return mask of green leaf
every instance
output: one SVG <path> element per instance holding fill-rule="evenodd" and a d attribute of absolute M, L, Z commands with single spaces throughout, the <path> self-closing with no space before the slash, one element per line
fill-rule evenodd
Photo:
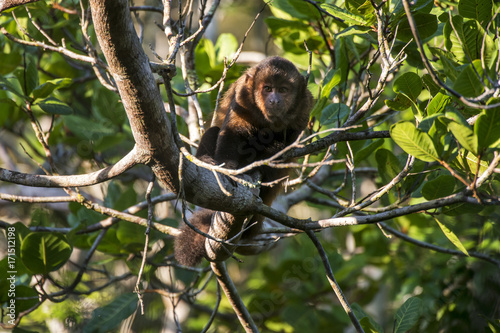
<path fill-rule="evenodd" d="M 72 79 L 68 78 L 59 78 L 61 79 L 56 79 L 47 81 L 41 85 L 37 86 L 32 92 L 31 95 L 35 100 L 48 97 L 54 90 L 62 88 L 68 86 L 72 83 Z"/>
<path fill-rule="evenodd" d="M 237 50 L 239 46 L 238 41 L 234 35 L 230 33 L 223 33 L 219 35 L 215 45 L 216 58 L 217 62 L 223 62 L 226 57 L 229 61 L 233 57 Z"/>
<path fill-rule="evenodd" d="M 423 161 L 428 162 L 439 161 L 439 156 L 431 137 L 426 133 L 416 128 L 414 124 L 410 122 L 403 121 L 395 124 L 390 129 L 390 133 L 393 140 L 407 153 Z"/>
<path fill-rule="evenodd" d="M 364 160 L 373 153 L 381 146 L 384 144 L 384 139 L 378 139 L 380 140 L 376 140 L 360 150 L 357 151 L 354 155 L 354 163 L 358 163 Z"/>
<path fill-rule="evenodd" d="M 330 98 L 331 93 L 334 87 L 338 85 L 341 81 L 342 76 L 341 75 L 341 70 L 339 69 L 335 69 L 337 70 L 333 70 L 329 71 L 325 77 L 326 84 L 323 84 L 320 95 L 321 97 Z"/>
<path fill-rule="evenodd" d="M 478 21 L 484 28 L 489 23 L 492 18 L 492 11 L 493 5 L 491 0 L 460 0 L 458 7 L 459 14 L 464 17 L 474 19 Z"/>
<path fill-rule="evenodd" d="M 364 19 L 361 15 L 356 15 L 344 9 L 332 4 L 324 3 L 320 5 L 322 9 L 326 10 L 330 14 L 338 18 L 343 20 L 348 25 L 357 25 L 366 26 L 370 23 Z"/>
<path fill-rule="evenodd" d="M 19 66 L 22 60 L 21 54 L 12 50 L 10 52 L 6 52 L 6 48 L 5 47 L 2 51 L 2 66 L 0 66 L 0 75 L 5 75 L 12 72 L 13 71 Z"/>
<path fill-rule="evenodd" d="M 31 233 L 26 236 L 22 243 L 21 250 L 21 259 L 28 270 L 34 274 L 41 274 L 45 275 L 52 271 L 56 270 L 66 263 L 72 252 L 72 248 L 63 234 L 59 233 Z"/>
<path fill-rule="evenodd" d="M 456 15 L 446 22 L 444 26 L 443 33 L 445 40 L 445 48 L 462 64 L 468 64 L 474 60 L 479 60 L 483 58 L 487 66 L 491 66 L 495 60 L 498 53 L 492 38 L 476 20 L 468 20 L 464 21 L 463 17 Z M 484 51 L 483 55 L 481 57 L 482 51 Z"/>
<path fill-rule="evenodd" d="M 466 255 L 469 256 L 468 252 L 457 236 L 455 234 L 436 218 L 434 216 L 434 219 L 441 229 L 446 237 L 462 252 Z"/>
<path fill-rule="evenodd" d="M 477 156 L 478 152 L 478 140 L 477 136 L 475 136 L 473 131 L 469 127 L 454 121 L 450 121 L 452 122 L 448 122 L 447 126 L 457 140 L 464 148 L 472 153 Z"/>
<path fill-rule="evenodd" d="M 376 21 L 376 17 L 374 13 L 375 11 L 373 6 L 370 0 L 347 0 L 346 2 L 345 0 L 345 5 L 348 10 L 354 14 L 360 15 L 366 19 L 369 24 L 374 25 Z"/>
<path fill-rule="evenodd" d="M 73 110 L 70 106 L 63 102 L 53 97 L 49 97 L 33 105 L 36 105 L 40 107 L 44 112 L 51 114 L 69 115 L 73 113 Z"/>
<path fill-rule="evenodd" d="M 352 25 L 341 31 L 335 35 L 336 39 L 353 35 L 361 35 L 364 37 L 369 38 L 371 39 L 369 35 L 367 34 L 373 29 L 370 27 L 366 26 L 362 26 Z"/>
<path fill-rule="evenodd" d="M 495 149 L 500 148 L 500 108 L 495 108 L 493 109 L 488 109 L 484 110 L 477 120 L 474 126 L 474 132 L 478 139 L 478 149 L 483 150 L 489 148 Z"/>
<path fill-rule="evenodd" d="M 92 102 L 92 109 L 98 118 L 104 122 L 110 122 L 117 125 L 121 126 L 126 120 L 126 115 L 123 109 L 123 105 L 120 100 L 120 97 L 116 93 L 104 88 L 94 89 L 94 91 L 91 98 Z"/>
<path fill-rule="evenodd" d="M 33 59 L 31 62 L 28 58 L 27 61 L 28 63 L 26 68 L 21 68 L 15 71 L 16 75 L 18 78 L 22 88 L 25 95 L 29 96 L 33 89 L 39 85 L 38 71 L 37 70 L 36 63 Z"/>
<path fill-rule="evenodd" d="M 441 88 L 438 84 L 437 85 L 429 74 L 424 74 L 422 77 L 422 81 L 429 91 L 431 95 L 431 96 L 435 96 L 441 89 Z"/>
<path fill-rule="evenodd" d="M 405 302 L 397 312 L 395 318 L 394 333 L 404 333 L 410 330 L 414 326 L 418 319 L 420 315 L 421 311 L 421 306 L 422 302 L 420 298 L 415 297 L 411 297 Z"/>
<path fill-rule="evenodd" d="M 477 156 L 478 152 L 478 139 L 471 128 L 461 114 L 456 111 L 448 111 L 444 117 L 439 117 L 439 119 L 444 121 L 447 125 L 448 130 L 450 130 L 459 143 L 467 150 L 473 153 Z"/>
<path fill-rule="evenodd" d="M 11 80 L 7 80 L 4 78 L 0 78 L 0 90 L 4 90 L 12 93 L 19 97 L 23 98 L 24 99 L 25 97 L 23 93 L 21 92 L 20 83 L 17 79 L 18 78 L 12 78 Z"/>
<path fill-rule="evenodd" d="M 450 175 L 441 175 L 438 177 L 430 181 L 426 182 L 422 188 L 421 192 L 426 200 L 431 200 L 447 196 L 452 194 L 454 190 L 455 186 L 455 178 Z"/>
<path fill-rule="evenodd" d="M 465 159 L 469 168 L 473 174 L 476 174 L 476 170 L 478 170 L 478 175 L 483 174 L 481 173 L 485 172 L 489 165 L 489 163 L 488 162 L 484 160 L 480 160 L 479 163 L 479 171 L 478 168 L 478 158 L 474 154 L 469 152 L 466 156 Z"/>
<path fill-rule="evenodd" d="M 386 98 L 385 103 L 389 108 L 390 108 L 397 111 L 402 111 L 406 110 L 415 104 L 407 97 L 403 94 L 397 94 L 395 98 L 391 100 Z"/>
<path fill-rule="evenodd" d="M 445 110 L 446 106 L 450 104 L 452 100 L 451 97 L 448 96 L 439 92 L 432 99 L 426 108 L 428 116 L 439 113 L 443 112 Z"/>
<path fill-rule="evenodd" d="M 293 18 L 307 21 L 316 20 L 320 18 L 318 11 L 311 5 L 301 0 L 274 0 L 270 3 L 272 12 L 275 16 L 287 19 Z M 279 13 L 276 12 L 276 9 L 279 9 Z M 288 17 L 283 15 L 290 15 Z"/>
<path fill-rule="evenodd" d="M 437 19 L 435 15 L 429 14 L 418 14 L 413 16 L 414 18 L 417 30 L 421 39 L 425 39 L 433 35 L 437 31 L 438 27 Z M 405 18 L 401 23 L 397 31 L 397 39 L 402 41 L 407 42 L 413 39 L 413 33 L 412 33 L 407 19 Z"/>
<path fill-rule="evenodd" d="M 92 316 L 89 322 L 85 326 L 83 330 L 84 333 L 104 333 L 112 330 L 117 327 L 120 323 L 134 313 L 137 307 L 137 301 L 138 303 L 137 295 L 133 293 L 127 293 L 119 296 L 110 303 L 102 307 L 96 309 L 92 312 Z"/>
<path fill-rule="evenodd" d="M 323 110 L 320 118 L 320 122 L 322 126 L 328 125 L 334 123 L 343 119 L 349 114 L 350 110 L 350 108 L 346 105 L 342 103 L 334 103 L 329 105 Z"/>
<path fill-rule="evenodd" d="M 471 64 L 467 65 L 459 74 L 453 85 L 453 89 L 462 95 L 466 97 L 476 97 L 483 93 L 484 87 L 479 78 L 477 74 L 482 75 L 482 71 L 479 60 L 474 60 L 476 71 Z"/>
<path fill-rule="evenodd" d="M 375 156 L 376 158 L 379 173 L 383 180 L 387 183 L 393 179 L 398 175 L 402 168 L 401 164 L 397 157 L 390 151 L 386 149 L 382 148 L 377 151 Z"/>
<path fill-rule="evenodd" d="M 407 72 L 402 75 L 397 79 L 395 81 L 393 87 L 394 92 L 398 93 L 402 93 L 412 101 L 415 102 L 422 91 L 423 85 L 422 81 L 419 75 L 411 72 Z"/>
<path fill-rule="evenodd" d="M 70 131 L 80 139 L 91 140 L 95 141 L 100 139 L 106 136 L 112 136 L 115 134 L 115 130 L 111 127 L 103 123 L 93 120 L 88 119 L 80 116 L 64 116 L 64 122 Z"/>
<path fill-rule="evenodd" d="M 195 50 L 196 71 L 200 77 L 205 77 L 207 73 L 208 73 L 215 67 L 216 63 L 215 48 L 212 42 L 208 39 L 202 38 L 198 44 Z"/>
<path fill-rule="evenodd" d="M 451 204 L 453 205 L 443 207 L 442 211 L 441 212 L 446 215 L 451 216 L 462 216 L 466 214 L 470 214 L 475 215 L 479 214 L 484 208 L 485 206 L 469 203 L 458 203 L 454 204 Z"/>
<path fill-rule="evenodd" d="M 354 302 L 351 306 L 351 307 L 353 311 L 360 323 L 365 332 L 376 333 L 383 333 L 384 331 L 382 327 L 376 322 L 363 310 L 359 304 L 355 303 Z"/>

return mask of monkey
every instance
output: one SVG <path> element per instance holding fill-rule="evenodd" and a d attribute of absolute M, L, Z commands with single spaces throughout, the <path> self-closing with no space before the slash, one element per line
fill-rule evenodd
<path fill-rule="evenodd" d="M 247 71 L 231 85 L 222 100 L 210 128 L 202 136 L 196 156 L 200 160 L 215 165 L 222 165 L 229 169 L 239 169 L 259 160 L 268 159 L 295 141 L 308 124 L 310 111 L 313 105 L 313 97 L 307 86 L 306 78 L 302 76 L 294 64 L 278 56 L 267 58 Z M 184 226 L 174 243 L 175 257 L 179 263 L 189 266 L 196 266 L 205 255 L 205 237 L 197 233 L 188 226 Z M 214 212 L 207 209 L 201 209 L 193 214 L 189 222 L 203 232 L 208 233 Z M 262 166 L 257 168 L 263 183 L 274 182 L 287 176 L 288 170 Z M 270 205 L 280 191 L 281 186 L 261 187 L 259 195 L 265 205 Z M 264 217 L 257 216 L 252 218 L 255 224 L 243 234 L 242 238 L 257 234 Z M 246 254 L 242 246 L 237 252 Z"/>

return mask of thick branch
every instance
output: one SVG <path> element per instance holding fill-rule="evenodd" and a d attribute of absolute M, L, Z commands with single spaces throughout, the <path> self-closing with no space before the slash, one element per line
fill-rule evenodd
<path fill-rule="evenodd" d="M 26 4 L 39 1 L 40 0 L 2 0 L 4 1 L 0 1 L 0 12 L 12 8 Z"/>
<path fill-rule="evenodd" d="M 90 2 L 96 35 L 111 72 L 115 81 L 129 120 L 136 144 L 136 149 L 144 158 L 144 162 L 150 166 L 159 182 L 173 193 L 179 193 L 181 187 L 178 180 L 182 179 L 183 198 L 193 203 L 204 207 L 231 212 L 248 212 L 254 210 L 260 201 L 258 197 L 252 195 L 250 191 L 242 186 L 235 187 L 227 180 L 223 179 L 223 187 L 231 193 L 231 197 L 226 196 L 220 189 L 213 173 L 190 162 L 184 156 L 180 165 L 179 161 L 180 155 L 172 135 L 171 124 L 167 117 L 161 96 L 152 74 L 149 61 L 142 48 L 132 22 L 127 0 L 108 0 L 104 1 L 92 0 Z"/>

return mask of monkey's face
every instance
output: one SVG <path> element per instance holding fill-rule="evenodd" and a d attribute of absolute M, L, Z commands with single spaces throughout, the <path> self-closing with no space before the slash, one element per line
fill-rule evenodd
<path fill-rule="evenodd" d="M 256 102 L 259 108 L 263 113 L 266 119 L 275 127 L 280 127 L 280 125 L 286 126 L 289 122 L 287 118 L 289 109 L 291 109 L 295 99 L 296 89 L 289 81 L 283 80 L 262 80 L 256 88 L 256 97 L 255 95 Z"/>

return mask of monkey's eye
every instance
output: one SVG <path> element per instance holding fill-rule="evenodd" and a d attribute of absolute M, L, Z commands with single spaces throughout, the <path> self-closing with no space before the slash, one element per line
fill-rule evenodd
<path fill-rule="evenodd" d="M 286 87 L 280 87 L 279 90 L 280 93 L 284 93 L 288 92 L 288 88 Z"/>
<path fill-rule="evenodd" d="M 266 86 L 263 87 L 263 90 L 266 92 L 271 92 L 272 91 L 272 87 L 266 85 Z"/>

